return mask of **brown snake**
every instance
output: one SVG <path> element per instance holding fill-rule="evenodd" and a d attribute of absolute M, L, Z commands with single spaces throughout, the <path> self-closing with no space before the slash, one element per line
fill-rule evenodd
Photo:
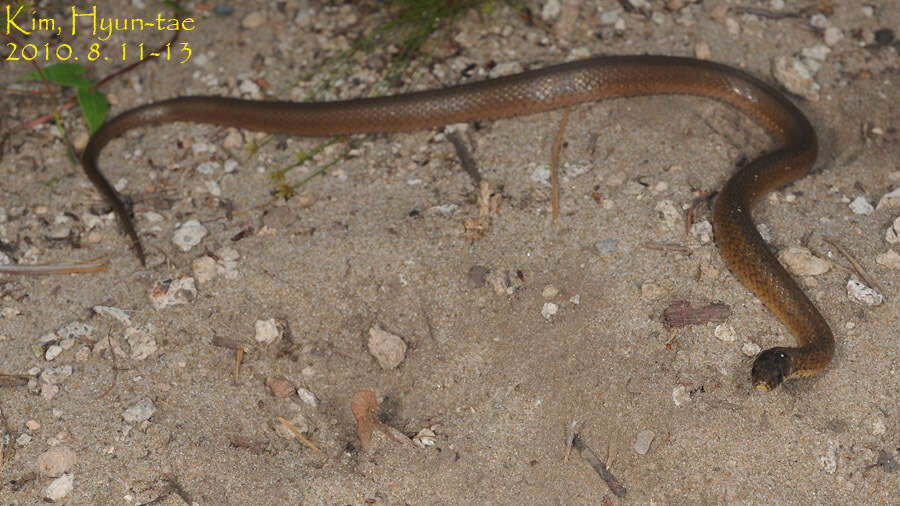
<path fill-rule="evenodd" d="M 813 374 L 823 369 L 834 355 L 834 340 L 830 327 L 814 305 L 770 251 L 751 220 L 750 207 L 770 191 L 803 177 L 813 166 L 817 153 L 817 137 L 805 115 L 776 89 L 742 71 L 721 64 L 688 58 L 660 56 L 607 56 L 572 62 L 506 77 L 440 89 L 392 96 L 321 103 L 258 101 L 209 96 L 182 97 L 151 103 L 126 111 L 103 125 L 92 137 L 83 154 L 83 166 L 88 177 L 112 205 L 143 263 L 144 253 L 127 206 L 99 170 L 96 162 L 102 148 L 111 140 L 136 127 L 171 122 L 199 122 L 275 133 L 310 136 L 409 131 L 437 127 L 452 123 L 512 117 L 563 108 L 578 103 L 612 98 L 666 94 L 694 95 L 714 99 L 738 109 L 762 125 L 778 144 L 774 150 L 750 162 L 727 181 L 714 202 L 713 217 L 715 236 L 722 258 L 738 279 L 769 307 L 796 337 L 800 347 L 775 347 L 759 353 L 750 372 L 754 388 L 768 392 L 787 378 Z"/>

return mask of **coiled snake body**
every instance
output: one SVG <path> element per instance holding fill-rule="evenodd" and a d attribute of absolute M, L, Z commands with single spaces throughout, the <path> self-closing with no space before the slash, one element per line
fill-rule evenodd
<path fill-rule="evenodd" d="M 762 125 L 778 144 L 776 149 L 752 161 L 729 179 L 717 196 L 713 210 L 714 233 L 722 257 L 735 276 L 769 307 L 795 336 L 800 346 L 770 348 L 758 355 L 752 367 L 751 380 L 756 390 L 767 391 L 779 385 L 784 379 L 816 373 L 826 366 L 834 353 L 834 337 L 825 319 L 770 251 L 751 220 L 750 207 L 769 191 L 803 177 L 814 164 L 817 153 L 817 137 L 806 116 L 776 89 L 742 71 L 720 64 L 688 58 L 660 56 L 607 56 L 577 61 L 501 78 L 428 91 L 393 96 L 320 103 L 256 101 L 210 96 L 183 97 L 152 103 L 126 111 L 103 125 L 92 137 L 83 154 L 83 166 L 87 176 L 111 204 L 143 263 L 144 256 L 141 244 L 122 199 L 98 169 L 97 160 L 102 148 L 112 139 L 135 127 L 179 121 L 205 123 L 276 133 L 309 136 L 410 131 L 475 120 L 488 120 L 544 112 L 584 102 L 611 98 L 667 94 L 693 95 L 714 99 L 738 109 Z"/>

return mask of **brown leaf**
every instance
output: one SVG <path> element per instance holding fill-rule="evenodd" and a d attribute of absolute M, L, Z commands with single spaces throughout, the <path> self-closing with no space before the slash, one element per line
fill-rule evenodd
<path fill-rule="evenodd" d="M 354 394 L 349 405 L 357 423 L 356 432 L 364 450 L 368 450 L 371 440 L 373 428 L 376 424 L 375 416 L 378 405 L 375 392 L 370 390 L 360 390 Z"/>

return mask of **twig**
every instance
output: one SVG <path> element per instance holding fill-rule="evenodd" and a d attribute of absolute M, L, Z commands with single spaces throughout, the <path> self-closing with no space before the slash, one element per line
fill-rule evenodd
<path fill-rule="evenodd" d="M 551 164 L 552 208 L 552 215 L 555 220 L 559 215 L 559 180 L 558 176 L 559 160 L 559 156 L 564 134 L 571 108 L 570 106 L 563 110 L 563 115 L 553 147 Z"/>
<path fill-rule="evenodd" d="M 239 346 L 236 350 L 236 354 L 234 370 L 234 383 L 237 384 L 239 380 L 240 369 L 244 352 L 243 346 Z"/>
<path fill-rule="evenodd" d="M 606 483 L 612 493 L 618 497 L 624 497 L 627 491 L 625 487 L 613 476 L 606 466 L 592 450 L 585 445 L 577 433 L 573 439 L 573 446 L 580 451 L 582 456 L 594 469 Z"/>
<path fill-rule="evenodd" d="M 79 263 L 59 264 L 40 264 L 34 265 L 8 264 L 0 265 L 0 274 L 19 275 L 51 275 L 81 273 L 90 273 L 106 271 L 108 267 L 108 259 L 98 259 Z"/>
<path fill-rule="evenodd" d="M 319 449 L 311 442 L 292 424 L 285 419 L 281 417 L 276 417 L 279 422 L 281 423 L 299 439 L 307 445 L 308 447 L 323 455 L 325 454 Z"/>
<path fill-rule="evenodd" d="M 838 243 L 836 238 L 827 236 L 823 236 L 823 239 L 838 250 L 848 261 L 859 276 L 865 281 L 867 285 L 875 289 L 884 296 L 886 297 L 886 294 L 882 287 L 870 277 L 862 266 L 855 259 L 849 252 Z"/>
<path fill-rule="evenodd" d="M 472 156 L 470 151 L 462 138 L 457 131 L 451 131 L 446 136 L 454 146 L 455 150 L 463 169 L 470 177 L 473 181 L 476 188 L 478 187 L 481 181 L 481 176 L 476 162 Z"/>

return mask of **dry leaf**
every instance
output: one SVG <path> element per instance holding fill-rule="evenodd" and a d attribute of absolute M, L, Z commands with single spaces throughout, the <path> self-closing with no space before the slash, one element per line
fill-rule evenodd
<path fill-rule="evenodd" d="M 349 405 L 357 423 L 356 432 L 364 450 L 368 450 L 371 441 L 373 428 L 377 425 L 375 416 L 378 405 L 375 392 L 370 390 L 360 390 L 354 394 Z"/>

